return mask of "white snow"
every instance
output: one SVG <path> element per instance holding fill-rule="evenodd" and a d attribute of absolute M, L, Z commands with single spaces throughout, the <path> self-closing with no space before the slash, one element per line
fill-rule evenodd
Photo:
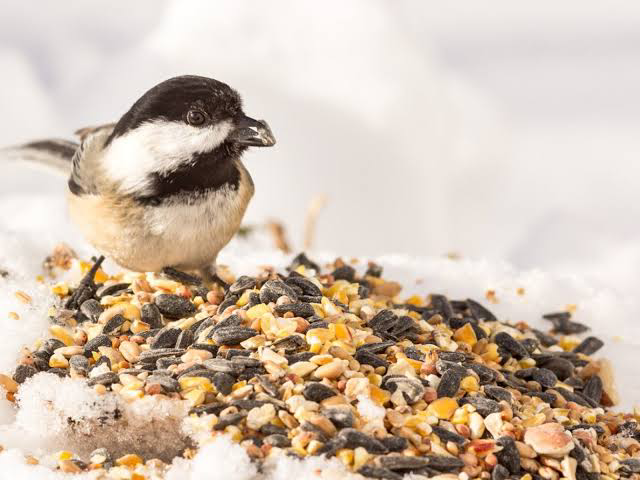
<path fill-rule="evenodd" d="M 114 121 L 144 91 L 162 79 L 184 73 L 209 75 L 234 85 L 244 97 L 246 114 L 269 120 L 279 145 L 250 153 L 245 161 L 256 182 L 256 194 L 246 221 L 258 225 L 270 217 L 284 221 L 293 244 L 299 246 L 307 204 L 317 193 L 327 194 L 328 204 L 320 215 L 315 249 L 379 260 L 389 277 L 406 285 L 405 294 L 434 292 L 482 300 L 488 288 L 494 290 L 499 303 L 489 306 L 499 317 L 545 326 L 540 314 L 577 304 L 576 320 L 589 324 L 607 343 L 598 356 L 612 358 L 624 409 L 640 400 L 640 380 L 633 370 L 639 344 L 637 285 L 640 281 L 637 172 L 638 130 L 637 58 L 640 9 L 631 2 L 538 2 L 523 9 L 505 0 L 493 0 L 493 9 L 469 0 L 454 5 L 408 0 L 390 3 L 379 0 L 304 2 L 279 0 L 271 2 L 142 1 L 121 6 L 69 0 L 64 7 L 0 0 L 0 64 L 1 146 L 41 137 L 68 136 L 78 127 Z M 47 330 L 46 310 L 52 299 L 46 287 L 35 281 L 42 259 L 61 241 L 69 243 L 84 259 L 93 253 L 69 223 L 64 205 L 65 180 L 27 167 L 2 164 L 0 192 L 0 267 L 11 274 L 0 280 L 0 373 L 10 373 L 22 346 L 30 345 Z M 86 412 L 93 393 L 74 382 L 40 375 L 22 388 L 24 411 L 16 416 L 13 406 L 0 395 L 0 444 L 9 448 L 0 453 L 0 478 L 65 478 L 44 467 L 24 465 L 24 453 L 51 451 L 64 429 L 59 419 Z M 249 479 L 257 475 L 239 448 L 221 438 L 203 448 L 192 462 L 175 460 L 171 470 L 173 478 L 210 478 L 214 471 Z M 235 240 L 219 257 L 237 273 L 251 272 L 263 264 L 285 265 L 287 258 L 270 250 L 271 240 L 262 234 L 257 242 Z M 312 478 L 319 469 L 344 473 L 336 462 L 283 460 L 274 463 L 268 478 Z M 126 410 L 134 420 L 157 408 L 173 422 L 185 414 L 148 402 Z M 34 298 L 30 305 L 21 304 L 13 294 L 19 288 Z M 462 261 L 442 258 L 450 250 L 462 254 Z M 55 410 L 40 411 L 45 401 L 53 401 Z M 9 319 L 8 312 L 18 312 L 20 320 Z M 333 255 L 311 255 L 328 261 Z"/>

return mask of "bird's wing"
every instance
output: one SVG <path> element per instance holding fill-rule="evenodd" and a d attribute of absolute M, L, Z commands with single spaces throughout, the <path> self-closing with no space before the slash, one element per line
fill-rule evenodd
<path fill-rule="evenodd" d="M 31 142 L 24 144 L 0 149 L 0 159 L 5 159 L 11 161 L 25 162 L 38 165 L 46 168 L 55 170 L 56 172 L 68 175 L 72 168 L 72 160 L 79 146 L 76 142 L 60 139 L 46 139 Z"/>
<path fill-rule="evenodd" d="M 68 184 L 71 192 L 76 195 L 91 194 L 99 193 L 99 184 L 101 167 L 100 163 L 104 146 L 107 139 L 112 132 L 115 125 L 114 123 L 93 127 L 89 127 L 78 130 L 76 133 L 81 139 L 81 143 L 72 158 L 72 168 Z"/>
<path fill-rule="evenodd" d="M 74 133 L 80 140 L 82 142 L 88 137 L 101 131 L 106 130 L 112 131 L 116 124 L 114 123 L 105 124 L 96 126 L 90 126 L 78 129 Z"/>

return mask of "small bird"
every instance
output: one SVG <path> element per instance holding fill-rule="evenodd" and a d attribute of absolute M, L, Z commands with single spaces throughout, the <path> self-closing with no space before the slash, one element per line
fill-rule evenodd
<path fill-rule="evenodd" d="M 68 203 L 71 216 L 88 241 L 99 251 L 126 269 L 143 272 L 158 271 L 168 267 L 186 270 L 199 269 L 208 279 L 215 278 L 215 258 L 237 231 L 254 190 L 254 184 L 241 159 L 248 147 L 266 147 L 275 145 L 275 138 L 266 122 L 249 118 L 244 114 L 240 95 L 227 84 L 210 78 L 188 75 L 169 79 L 148 90 L 116 123 L 79 130 L 80 144 L 64 140 L 43 140 L 4 150 L 5 156 L 47 165 L 68 173 Z"/>

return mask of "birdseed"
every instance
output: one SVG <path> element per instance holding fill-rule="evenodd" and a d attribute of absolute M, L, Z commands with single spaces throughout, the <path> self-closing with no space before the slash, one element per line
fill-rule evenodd
<path fill-rule="evenodd" d="M 129 274 L 110 277 L 100 270 L 101 258 L 96 261 L 78 285 L 56 289 L 60 301 L 51 313 L 51 335 L 23 355 L 12 376 L 0 374 L 0 382 L 11 400 L 22 382 L 41 371 L 83 379 L 99 393 L 113 392 L 129 402 L 153 395 L 185 402 L 190 408 L 190 421 L 211 436 L 229 434 L 258 463 L 272 454 L 337 457 L 347 468 L 365 477 L 398 480 L 410 472 L 414 478 L 505 480 L 582 480 L 640 478 L 640 414 L 615 413 L 608 409 L 616 397 L 606 362 L 591 358 L 604 344 L 592 335 L 581 341 L 574 336 L 589 329 L 566 311 L 543 316 L 553 324 L 552 333 L 533 329 L 523 322 L 512 324 L 501 321 L 488 309 L 473 299 L 453 300 L 439 294 L 401 299 L 398 284 L 384 279 L 381 267 L 371 263 L 362 277 L 353 267 L 337 261 L 323 274 L 319 265 L 300 253 L 282 276 L 268 268 L 258 275 L 230 278 L 226 292 L 218 283 L 206 286 L 198 277 L 170 268 L 158 274 Z M 153 478 L 168 465 L 131 446 L 130 454 L 113 459 L 106 444 L 83 460 L 68 452 L 57 459 L 60 472 L 98 471 L 96 478 Z M 195 451 L 187 449 L 182 456 L 190 459 Z"/>

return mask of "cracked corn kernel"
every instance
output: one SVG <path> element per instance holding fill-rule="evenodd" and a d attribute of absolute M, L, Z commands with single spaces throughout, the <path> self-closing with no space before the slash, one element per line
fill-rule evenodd
<path fill-rule="evenodd" d="M 120 466 L 124 466 L 132 468 L 139 464 L 143 463 L 142 458 L 135 454 L 128 454 L 116 459 L 115 463 Z"/>
<path fill-rule="evenodd" d="M 57 353 L 55 353 L 50 357 L 49 362 L 49 366 L 53 368 L 66 368 L 70 365 L 68 361 L 64 355 Z"/>
<path fill-rule="evenodd" d="M 73 338 L 71 334 L 63 327 L 59 325 L 51 325 L 49 328 L 50 333 L 57 339 L 63 342 L 66 346 L 70 346 L 74 344 Z"/>
<path fill-rule="evenodd" d="M 122 314 L 125 318 L 131 321 L 140 320 L 141 316 L 140 310 L 134 305 L 125 301 L 124 303 L 118 303 L 115 305 L 123 307 Z"/>
<path fill-rule="evenodd" d="M 186 376 L 182 377 L 178 380 L 180 386 L 182 390 L 187 390 L 196 388 L 200 389 L 204 392 L 214 392 L 213 386 L 208 378 L 200 377 L 190 377 Z"/>
<path fill-rule="evenodd" d="M 477 342 L 477 338 L 475 333 L 470 323 L 466 323 L 464 326 L 456 330 L 453 336 L 454 340 L 465 343 L 473 347 Z"/>
<path fill-rule="evenodd" d="M 441 419 L 447 420 L 451 418 L 455 411 L 458 407 L 458 403 L 455 399 L 448 397 L 442 397 L 432 402 L 427 408 L 427 412 L 432 415 L 434 415 Z"/>
<path fill-rule="evenodd" d="M 64 460 L 68 460 L 72 459 L 73 455 L 72 452 L 63 450 L 63 451 L 58 452 L 56 455 L 57 459 L 61 461 Z"/>
<path fill-rule="evenodd" d="M 469 392 L 475 392 L 479 390 L 479 385 L 478 381 L 475 377 L 471 376 L 467 376 L 461 381 L 460 386 L 464 391 Z"/>
<path fill-rule="evenodd" d="M 376 403 L 381 406 L 382 406 L 389 402 L 391 397 L 391 393 L 387 391 L 382 389 L 378 386 L 371 384 L 369 388 L 370 388 L 370 398 Z"/>
<path fill-rule="evenodd" d="M 206 396 L 206 392 L 199 388 L 195 388 L 183 393 L 182 391 L 181 395 L 184 399 L 188 401 L 189 404 L 192 408 L 203 404 Z"/>
<path fill-rule="evenodd" d="M 369 454 L 364 447 L 358 447 L 354 450 L 353 467 L 356 471 L 366 464 L 370 458 Z"/>
<path fill-rule="evenodd" d="M 259 319 L 266 313 L 271 313 L 269 306 L 265 304 L 258 304 L 248 309 L 246 313 L 248 318 L 251 320 Z"/>
<path fill-rule="evenodd" d="M 351 449 L 341 449 L 336 453 L 336 457 L 337 457 L 342 461 L 345 466 L 349 466 L 353 463 L 354 459 L 354 451 Z"/>
<path fill-rule="evenodd" d="M 144 475 L 133 472 L 131 476 L 131 480 L 146 480 L 146 478 Z"/>
<path fill-rule="evenodd" d="M 494 343 L 491 343 L 487 345 L 485 352 L 481 355 L 484 360 L 487 361 L 493 361 L 493 362 L 497 361 L 500 357 L 498 353 L 498 345 Z"/>
<path fill-rule="evenodd" d="M 56 284 L 51 287 L 51 292 L 59 296 L 65 296 L 69 294 L 69 289 L 68 285 L 64 282 L 61 282 Z"/>
<path fill-rule="evenodd" d="M 139 320 L 134 320 L 130 327 L 130 331 L 135 334 L 150 330 L 150 325 L 147 323 L 143 322 Z"/>
<path fill-rule="evenodd" d="M 94 275 L 94 279 L 95 283 L 103 283 L 110 278 L 108 276 L 102 269 L 98 269 Z M 84 261 L 80 261 L 80 265 L 82 274 L 84 275 L 88 273 L 93 265 L 92 263 Z"/>
<path fill-rule="evenodd" d="M 351 341 L 352 337 L 348 327 L 344 324 L 329 324 L 329 330 L 333 332 L 334 338 L 338 340 Z"/>
<path fill-rule="evenodd" d="M 238 427 L 234 425 L 230 425 L 226 427 L 225 426 L 224 432 L 229 435 L 230 435 L 231 439 L 236 442 L 240 442 L 243 438 L 243 436 L 242 432 L 239 427 Z"/>

